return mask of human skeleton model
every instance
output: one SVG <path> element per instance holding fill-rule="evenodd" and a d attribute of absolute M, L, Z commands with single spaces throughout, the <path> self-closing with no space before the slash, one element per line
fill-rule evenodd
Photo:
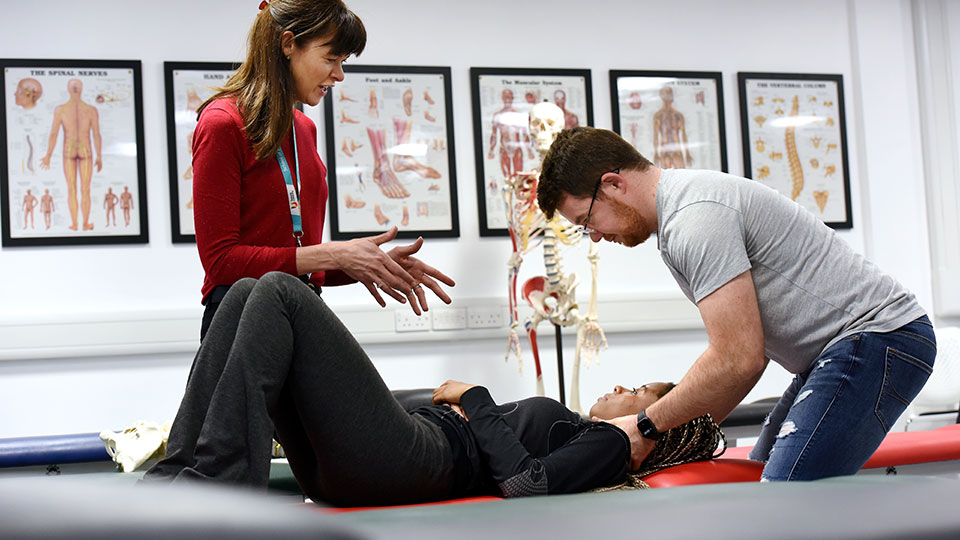
<path fill-rule="evenodd" d="M 559 244 L 574 245 L 584 236 L 576 226 L 559 217 L 548 221 L 536 205 L 536 193 L 539 171 L 520 173 L 506 179 L 503 190 L 513 251 L 508 263 L 508 296 L 510 319 L 510 330 L 507 359 L 513 352 L 522 368 L 522 354 L 518 332 L 519 320 L 517 309 L 516 282 L 523 256 L 542 243 L 544 248 L 544 261 L 547 275 L 534 277 L 524 284 L 523 293 L 535 312 L 524 324 L 530 340 L 535 360 L 537 393 L 544 396 L 542 374 L 536 340 L 536 327 L 546 319 L 557 326 L 577 326 L 577 342 L 572 375 L 570 398 L 570 408 L 580 413 L 579 386 L 580 355 L 585 352 L 587 364 L 598 355 L 601 346 L 606 347 L 606 337 L 597 322 L 596 283 L 598 254 L 596 244 L 591 242 L 588 255 L 591 266 L 592 282 L 590 305 L 586 317 L 580 314 L 576 300 L 575 289 L 579 281 L 575 274 L 563 275 L 560 263 Z M 539 103 L 530 110 L 530 130 L 534 146 L 543 158 L 557 134 L 564 128 L 565 120 L 563 110 L 550 103 Z"/>

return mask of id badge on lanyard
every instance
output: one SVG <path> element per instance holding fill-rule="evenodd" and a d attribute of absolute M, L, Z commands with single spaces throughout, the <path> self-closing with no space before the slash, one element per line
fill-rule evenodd
<path fill-rule="evenodd" d="M 296 140 L 295 126 L 292 127 L 293 133 L 293 143 L 297 183 L 294 184 L 290 170 L 281 147 L 278 147 L 276 155 L 286 186 L 288 203 L 290 210 L 292 222 L 293 235 L 296 241 L 298 247 L 302 247 L 301 238 L 303 234 L 302 227 L 300 205 L 298 189 L 300 185 L 300 173 Z"/>

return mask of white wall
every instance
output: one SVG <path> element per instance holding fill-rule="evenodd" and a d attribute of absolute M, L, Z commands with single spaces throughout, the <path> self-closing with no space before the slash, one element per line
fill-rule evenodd
<path fill-rule="evenodd" d="M 914 147 L 916 89 L 908 5 L 904 1 L 708 1 L 641 2 L 628 0 L 525 2 L 490 0 L 482 3 L 435 0 L 354 0 L 348 3 L 364 20 L 370 36 L 366 52 L 353 63 L 451 66 L 461 239 L 429 241 L 422 257 L 457 278 L 456 298 L 503 298 L 508 241 L 478 238 L 469 76 L 471 66 L 581 68 L 592 69 L 595 125 L 611 127 L 608 69 L 643 69 L 723 71 L 729 171 L 742 174 L 736 71 L 840 73 L 844 75 L 854 228 L 840 235 L 903 281 L 927 307 L 931 301 L 929 251 L 926 244 L 922 163 Z M 162 61 L 230 61 L 240 59 L 247 30 L 259 2 L 227 0 L 147 2 L 50 0 L 7 4 L 0 26 L 0 55 L 13 58 L 142 59 L 150 245 L 117 247 L 0 249 L 0 324 L 49 318 L 80 322 L 133 311 L 182 313 L 199 327 L 201 270 L 194 247 L 171 244 Z M 95 431 L 121 427 L 138 419 L 168 420 L 175 413 L 192 355 L 187 349 L 175 352 L 0 361 L 0 437 Z M 367 349 L 391 387 L 432 386 L 450 377 L 491 385 L 496 399 L 511 399 L 531 394 L 534 387 L 529 353 L 523 376 L 518 376 L 516 362 L 504 363 L 505 338 L 468 339 L 459 343 L 372 343 Z M 583 377 L 583 402 L 618 382 L 634 384 L 657 379 L 678 380 L 707 343 L 700 329 L 609 334 L 611 347 Z M 678 294 L 652 243 L 631 250 L 604 244 L 601 251 L 601 298 L 651 294 Z M 372 303 L 360 287 L 352 286 L 323 292 L 328 302 L 342 308 Z M 748 399 L 779 394 L 790 378 L 774 364 Z M 555 395 L 552 339 L 542 344 L 548 393 Z M 534 40 L 549 23 L 564 29 L 544 46 Z M 588 276 L 581 256 L 571 253 L 564 267 Z M 566 338 L 565 355 L 569 369 L 573 338 Z M 311 110 L 322 132 L 320 112 Z"/>
<path fill-rule="evenodd" d="M 919 115 L 923 144 L 922 149 L 927 188 L 928 217 L 932 260 L 931 267 L 935 312 L 943 318 L 950 317 L 955 325 L 960 319 L 960 283 L 956 278 L 960 260 L 960 193 L 958 186 L 960 178 L 960 146 L 958 112 L 958 95 L 953 75 L 959 72 L 960 60 L 954 52 L 960 36 L 955 29 L 960 21 L 960 11 L 955 3 L 944 0 L 923 1 L 911 4 L 916 37 L 915 41 L 918 79 Z"/>

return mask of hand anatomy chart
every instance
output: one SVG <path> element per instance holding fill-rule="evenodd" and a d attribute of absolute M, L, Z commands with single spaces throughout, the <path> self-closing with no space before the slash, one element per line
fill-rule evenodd
<path fill-rule="evenodd" d="M 234 71 L 230 63 L 183 63 L 165 62 L 167 100 L 167 118 L 169 163 L 171 183 L 171 201 L 174 237 L 174 241 L 192 242 L 195 231 L 193 213 L 192 186 L 193 173 L 192 166 L 192 151 L 193 135 L 197 122 L 197 111 L 200 105 L 216 92 L 216 88 L 222 87 Z"/>

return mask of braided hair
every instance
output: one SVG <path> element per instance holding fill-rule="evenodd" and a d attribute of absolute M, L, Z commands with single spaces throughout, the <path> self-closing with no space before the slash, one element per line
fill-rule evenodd
<path fill-rule="evenodd" d="M 628 489 L 645 489 L 650 487 L 641 478 L 666 468 L 677 465 L 716 458 L 722 455 L 726 448 L 726 440 L 722 431 L 709 414 L 707 414 L 662 433 L 654 448 L 642 463 L 639 470 L 628 474 L 626 479 L 620 484 L 593 490 L 599 492 Z M 719 453 L 715 453 L 719 447 Z"/>

